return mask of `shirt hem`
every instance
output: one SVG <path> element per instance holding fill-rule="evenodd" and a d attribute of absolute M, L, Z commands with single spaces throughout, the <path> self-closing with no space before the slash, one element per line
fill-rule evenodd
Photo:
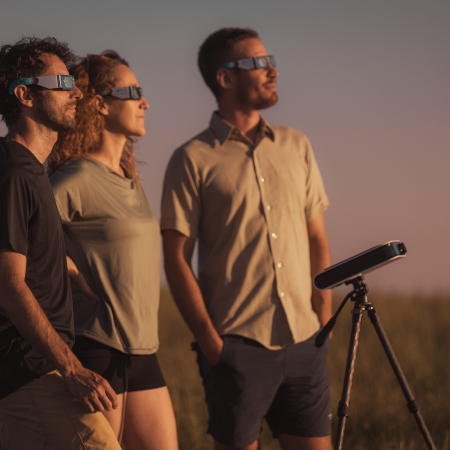
<path fill-rule="evenodd" d="M 234 335 L 250 339 L 260 344 L 264 347 L 269 350 L 275 351 L 283 349 L 291 345 L 297 344 L 305 341 L 311 338 L 320 328 L 320 324 L 313 332 L 305 337 L 294 339 L 290 342 L 274 346 L 268 345 L 261 340 L 254 336 L 248 335 L 241 332 L 235 332 L 231 331 L 219 334 L 222 336 Z M 195 337 L 194 340 L 195 342 Z"/>
<path fill-rule="evenodd" d="M 75 341 L 77 336 L 83 336 L 97 341 L 101 343 L 117 350 L 123 353 L 133 355 L 148 355 L 156 353 L 159 348 L 159 343 L 154 346 L 155 347 L 149 348 L 125 348 L 121 345 L 114 341 L 107 339 L 102 338 L 94 333 L 90 333 L 86 331 L 79 332 L 75 329 Z"/>

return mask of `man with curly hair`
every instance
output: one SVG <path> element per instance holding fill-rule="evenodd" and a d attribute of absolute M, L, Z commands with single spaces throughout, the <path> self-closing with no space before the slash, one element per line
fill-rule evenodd
<path fill-rule="evenodd" d="M 117 407 L 117 397 L 107 381 L 93 372 L 84 368 L 71 351 L 74 340 L 72 300 L 66 262 L 66 254 L 61 223 L 44 164 L 57 139 L 58 132 L 72 129 L 75 125 L 76 102 L 83 96 L 65 67 L 75 57 L 66 44 L 58 42 L 55 38 L 25 38 L 13 45 L 5 45 L 0 48 L 0 113 L 8 128 L 8 135 L 0 140 L 0 447 L 6 449 L 38 450 L 42 449 L 121 449 L 101 411 Z"/>
<path fill-rule="evenodd" d="M 198 63 L 203 78 L 216 97 L 218 109 L 212 116 L 209 127 L 176 150 L 168 166 L 164 183 L 161 222 L 167 278 L 178 306 L 196 338 L 197 359 L 203 380 L 210 417 L 209 430 L 215 441 L 215 450 L 256 450 L 264 417 L 284 450 L 331 450 L 331 415 L 329 383 L 326 367 L 327 344 L 318 350 L 314 344 L 316 332 L 331 318 L 331 292 L 313 290 L 311 278 L 331 264 L 323 215 L 329 203 L 308 138 L 298 131 L 287 127 L 269 125 L 261 116 L 259 111 L 277 103 L 277 71 L 274 56 L 270 56 L 254 29 L 224 28 L 210 35 L 200 48 Z M 198 283 L 191 268 L 191 257 L 198 238 Z"/>

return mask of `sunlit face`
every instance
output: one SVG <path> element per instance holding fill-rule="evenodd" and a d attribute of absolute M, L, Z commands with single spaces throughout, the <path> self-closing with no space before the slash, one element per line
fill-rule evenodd
<path fill-rule="evenodd" d="M 54 131 L 59 132 L 68 131 L 74 128 L 76 123 L 76 104 L 83 96 L 79 89 L 76 87 L 71 91 L 43 89 L 34 94 L 36 100 L 35 104 L 36 112 L 36 120 L 43 124 Z M 68 75 L 68 71 L 65 65 L 61 59 L 55 55 L 51 54 L 42 54 L 39 59 L 43 61 L 47 68 L 39 76 L 58 75 Z"/>
<path fill-rule="evenodd" d="M 267 69 L 261 69 L 245 70 L 239 69 L 231 69 L 236 71 L 236 88 L 234 94 L 236 100 L 242 107 L 257 110 L 267 108 L 275 104 L 278 99 L 276 82 L 279 72 L 270 63 Z M 266 48 L 258 38 L 249 38 L 234 45 L 235 59 L 241 59 L 268 55 Z"/>
<path fill-rule="evenodd" d="M 117 134 L 121 134 L 127 137 L 134 136 L 144 136 L 146 132 L 145 127 L 145 110 L 149 108 L 147 100 L 143 97 L 139 100 L 128 99 L 124 100 L 111 96 L 105 98 L 109 106 L 108 113 L 105 117 L 105 130 Z M 114 87 L 127 87 L 131 86 L 140 87 L 135 74 L 126 66 L 121 64 L 115 67 L 114 71 L 114 76 L 116 81 Z"/>

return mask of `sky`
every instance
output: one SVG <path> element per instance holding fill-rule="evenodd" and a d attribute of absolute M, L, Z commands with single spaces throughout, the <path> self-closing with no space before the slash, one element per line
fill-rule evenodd
<path fill-rule="evenodd" d="M 138 147 L 139 171 L 152 208 L 158 218 L 164 170 L 173 150 L 207 127 L 216 103 L 200 76 L 196 63 L 198 48 L 209 34 L 224 26 L 250 27 L 258 31 L 269 53 L 275 55 L 280 76 L 278 80 L 279 103 L 261 113 L 270 123 L 290 126 L 305 133 L 311 141 L 331 204 L 324 216 L 334 263 L 391 240 L 403 240 L 408 251 L 406 257 L 366 275 L 366 282 L 371 290 L 419 295 L 450 292 L 448 255 L 450 251 L 450 208 L 448 198 L 450 191 L 450 126 L 450 2 L 429 0 L 340 0 L 280 0 L 276 2 L 264 0 L 180 0 L 126 1 L 111 0 L 45 1 L 18 0 L 0 16 L 0 44 L 12 44 L 24 36 L 53 37 L 67 42 L 78 56 L 113 49 L 126 59 L 137 76 L 151 107 L 146 114 L 146 136 L 141 139 Z M 0 135 L 6 134 L 6 127 L 1 123 Z"/>

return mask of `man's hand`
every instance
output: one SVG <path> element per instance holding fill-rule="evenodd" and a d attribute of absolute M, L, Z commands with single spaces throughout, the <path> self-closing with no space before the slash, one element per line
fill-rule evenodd
<path fill-rule="evenodd" d="M 70 392 L 86 407 L 89 412 L 108 411 L 118 408 L 118 402 L 116 394 L 108 382 L 101 376 L 85 368 L 80 365 L 75 371 L 68 376 L 63 376 L 63 380 L 66 384 Z"/>
<path fill-rule="evenodd" d="M 210 366 L 215 366 L 219 364 L 223 350 L 224 342 L 223 344 L 223 339 L 219 336 L 214 342 L 212 339 L 205 342 L 198 342 L 199 345 L 202 351 Z"/>
<path fill-rule="evenodd" d="M 87 282 L 83 274 L 79 270 L 72 259 L 68 256 L 66 257 L 67 261 L 68 271 L 70 279 L 71 287 L 73 291 L 79 291 L 86 295 L 89 299 L 96 300 L 100 300 L 100 297 L 92 291 Z"/>

